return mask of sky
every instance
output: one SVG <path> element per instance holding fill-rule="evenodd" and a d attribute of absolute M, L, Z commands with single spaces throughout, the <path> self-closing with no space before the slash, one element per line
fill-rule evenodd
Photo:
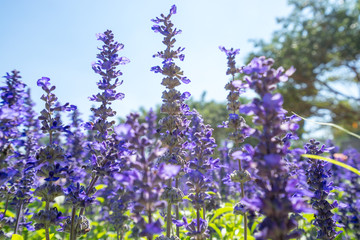
<path fill-rule="evenodd" d="M 270 40 L 272 32 L 280 28 L 276 21 L 276 17 L 285 17 L 292 11 L 286 0 L 179 0 L 175 1 L 163 0 L 104 0 L 100 1 L 82 0 L 31 0 L 0 0 L 0 74 L 3 76 L 14 69 L 20 71 L 23 82 L 31 88 L 32 98 L 36 104 L 36 111 L 40 112 L 43 107 L 40 97 L 43 93 L 40 87 L 36 87 L 36 81 L 43 76 L 48 77 L 57 88 L 55 92 L 60 102 L 77 105 L 85 121 L 90 114 L 90 108 L 94 103 L 87 98 L 99 92 L 95 83 L 101 78 L 93 72 L 91 65 L 96 59 L 101 42 L 96 40 L 96 33 L 112 30 L 117 41 L 123 43 L 126 47 L 118 54 L 130 59 L 130 63 L 121 67 L 123 84 L 117 90 L 124 93 L 126 98 L 111 105 L 121 118 L 143 106 L 148 109 L 161 103 L 161 93 L 166 89 L 161 84 L 162 76 L 149 71 L 152 66 L 161 65 L 161 59 L 151 57 L 157 52 L 163 50 L 162 35 L 151 30 L 153 24 L 150 20 L 163 13 L 168 14 L 170 7 L 175 3 L 177 7 L 177 14 L 172 16 L 172 21 L 178 29 L 182 29 L 182 34 L 177 35 L 175 47 L 185 47 L 185 60 L 178 64 L 191 81 L 189 85 L 184 85 L 179 88 L 180 92 L 189 91 L 197 101 L 205 90 L 207 99 L 225 103 L 227 94 L 224 88 L 229 79 L 226 73 L 226 55 L 217 48 L 221 45 L 227 48 L 233 47 L 242 49 L 236 63 L 240 66 L 244 65 L 246 56 L 255 48 L 249 39 L 258 39 Z M 0 80 L 2 86 L 5 79 Z"/>

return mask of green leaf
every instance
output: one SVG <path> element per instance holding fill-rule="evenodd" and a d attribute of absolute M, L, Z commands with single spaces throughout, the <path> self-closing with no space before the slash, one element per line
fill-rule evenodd
<path fill-rule="evenodd" d="M 95 187 L 96 190 L 100 190 L 108 186 L 104 184 L 100 184 Z"/>
<path fill-rule="evenodd" d="M 53 239 L 53 238 L 55 234 L 53 233 L 49 235 L 50 240 Z M 45 237 L 41 240 L 46 240 L 46 237 Z"/>
<path fill-rule="evenodd" d="M 45 229 L 39 229 L 41 230 L 37 230 L 36 233 L 42 238 L 46 237 L 45 236 Z"/>
<path fill-rule="evenodd" d="M 13 234 L 11 240 L 23 240 L 23 237 L 22 236 L 17 234 Z"/>
<path fill-rule="evenodd" d="M 96 197 L 96 200 L 100 202 L 100 203 L 104 203 L 105 199 L 102 197 Z"/>
<path fill-rule="evenodd" d="M 316 159 L 326 161 L 342 167 L 351 171 L 359 175 L 360 177 L 360 171 L 357 169 L 339 161 L 333 159 L 320 156 L 308 154 L 303 154 L 300 156 L 307 158 Z"/>
<path fill-rule="evenodd" d="M 231 220 L 230 218 L 235 216 L 233 212 L 228 212 L 230 213 L 227 213 L 221 216 L 220 219 L 224 221 L 229 220 Z M 234 221 L 230 221 L 232 222 Z"/>
<path fill-rule="evenodd" d="M 117 237 L 117 233 L 110 233 L 109 232 L 108 237 L 116 239 L 115 238 Z"/>
<path fill-rule="evenodd" d="M 16 216 L 12 211 L 8 210 L 7 209 L 6 215 L 10 217 L 15 218 Z"/>
<path fill-rule="evenodd" d="M 306 121 L 308 121 L 316 124 L 328 126 L 333 127 L 339 129 L 339 130 L 344 132 L 357 138 L 360 139 L 360 135 L 358 135 L 340 126 L 333 123 L 329 123 L 319 122 L 308 119 L 305 118 L 299 115 L 294 112 L 292 112 L 292 113 Z"/>
<path fill-rule="evenodd" d="M 224 213 L 228 212 L 233 211 L 233 207 L 225 207 L 217 209 L 214 213 L 214 215 L 209 222 L 213 222 L 217 217 Z"/>
<path fill-rule="evenodd" d="M 184 196 L 183 199 L 185 199 L 191 201 L 191 200 L 188 196 Z"/>
<path fill-rule="evenodd" d="M 97 234 L 97 239 L 99 239 L 106 234 L 105 232 L 101 232 Z"/>
<path fill-rule="evenodd" d="M 219 228 L 213 223 L 209 223 L 209 225 L 208 226 L 214 229 L 221 239 L 223 238 L 222 234 Z"/>
<path fill-rule="evenodd" d="M 211 191 L 207 191 L 206 194 L 212 195 L 216 195 L 216 193 Z"/>
<path fill-rule="evenodd" d="M 311 222 L 315 217 L 314 216 L 314 214 L 310 213 L 309 213 L 305 213 L 301 215 L 309 222 L 310 224 Z"/>

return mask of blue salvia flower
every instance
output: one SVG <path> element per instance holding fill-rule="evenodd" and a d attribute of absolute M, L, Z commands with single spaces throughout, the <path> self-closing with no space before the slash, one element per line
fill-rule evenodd
<path fill-rule="evenodd" d="M 108 119 L 115 116 L 116 112 L 110 107 L 111 103 L 117 100 L 121 100 L 125 97 L 124 93 L 117 92 L 116 88 L 123 83 L 117 78 L 123 74 L 116 67 L 129 63 L 129 59 L 125 57 L 119 57 L 118 52 L 123 49 L 124 45 L 115 41 L 113 32 L 109 30 L 97 35 L 98 39 L 103 42 L 103 46 L 98 50 L 102 51 L 97 55 L 98 61 L 93 63 L 92 67 L 95 72 L 101 76 L 101 80 L 97 82 L 98 87 L 101 92 L 89 98 L 90 100 L 101 104 L 98 108 L 92 107 L 91 110 L 95 117 L 94 121 L 84 124 L 85 129 L 96 131 L 94 138 L 94 142 L 88 144 L 91 154 L 91 164 L 86 167 L 93 174 L 85 193 L 90 197 L 94 192 L 93 188 L 100 177 L 109 176 L 114 172 L 120 171 L 121 157 L 123 151 L 118 151 L 121 142 L 117 141 L 114 134 L 111 134 L 115 121 Z M 73 231 L 77 232 L 76 228 L 82 224 L 80 223 L 75 224 L 76 206 L 73 210 L 71 225 L 71 240 L 75 240 L 77 236 Z M 78 219 L 85 221 L 83 215 L 85 208 L 81 208 Z"/>
<path fill-rule="evenodd" d="M 328 182 L 328 178 L 330 178 L 333 172 L 329 169 L 326 169 L 327 162 L 319 160 L 313 159 L 308 159 L 309 166 L 307 168 L 306 173 L 308 186 L 310 191 L 314 192 L 314 197 L 311 198 L 311 205 L 317 212 L 313 223 L 318 229 L 317 239 L 334 239 L 339 232 L 336 232 L 335 227 L 337 226 L 335 220 L 333 220 L 334 214 L 330 211 L 338 206 L 337 200 L 331 204 L 328 202 L 327 198 L 330 192 L 333 188 L 331 182 Z M 304 146 L 307 154 L 318 155 L 328 151 L 324 145 L 319 147 L 320 143 L 312 139 Z"/>
<path fill-rule="evenodd" d="M 186 230 L 187 230 L 186 235 L 190 237 L 191 240 L 201 239 L 201 240 L 205 239 L 209 239 L 209 232 L 208 228 L 207 223 L 204 219 L 193 219 L 190 224 L 184 216 L 182 221 L 173 221 L 175 222 L 177 226 L 184 226 Z"/>
<path fill-rule="evenodd" d="M 338 166 L 332 163 L 330 166 L 333 173 L 331 177 L 333 184 L 337 189 L 343 193 L 341 197 L 337 213 L 332 218 L 344 227 L 348 236 L 355 238 L 360 238 L 360 184 L 358 176 L 352 172 Z M 349 165 L 358 169 L 360 168 L 360 165 L 358 160 L 360 157 L 360 153 L 356 149 L 352 148 L 347 148 L 341 154 L 339 146 L 334 145 L 333 141 L 327 140 L 326 143 L 327 149 L 330 154 L 330 158 L 343 162 L 345 161 Z M 327 169 L 329 169 L 329 165 L 326 165 Z"/>
<path fill-rule="evenodd" d="M 164 37 L 163 43 L 167 48 L 163 51 L 159 52 L 153 56 L 163 59 L 162 67 L 158 66 L 152 68 L 151 71 L 163 73 L 164 77 L 161 84 L 165 86 L 167 90 L 164 91 L 162 96 L 163 102 L 161 108 L 161 112 L 167 115 L 160 121 L 162 136 L 162 141 L 169 146 L 169 152 L 164 157 L 163 161 L 182 166 L 184 166 L 185 162 L 181 146 L 184 141 L 182 137 L 183 131 L 187 128 L 187 123 L 184 118 L 184 114 L 186 114 L 188 110 L 188 106 L 183 102 L 190 97 L 190 93 L 186 92 L 182 93 L 175 88 L 181 84 L 181 82 L 187 84 L 191 81 L 182 75 L 184 74 L 179 67 L 175 64 L 175 59 L 184 60 L 184 55 L 180 53 L 185 49 L 183 48 L 173 49 L 176 41 L 174 37 L 182 31 L 175 28 L 170 20 L 171 16 L 176 13 L 176 7 L 174 4 L 171 8 L 170 13 L 166 16 L 161 13 L 161 18 L 158 18 L 151 20 L 160 25 L 155 25 L 151 28 L 156 32 L 161 33 Z"/>
<path fill-rule="evenodd" d="M 7 73 L 6 77 L 6 87 L 1 87 L 1 114 L 0 120 L 1 124 L 0 139 L 1 162 L 4 173 L 1 173 L 3 183 L 8 179 L 7 185 L 1 186 L 1 194 L 5 201 L 5 209 L 1 221 L 5 223 L 11 223 L 14 228 L 14 233 L 16 233 L 21 225 L 26 226 L 22 220 L 23 212 L 32 199 L 32 193 L 31 188 L 35 187 L 35 175 L 34 171 L 26 171 L 24 167 L 27 161 L 30 159 L 36 145 L 37 140 L 36 131 L 37 123 L 34 112 L 32 109 L 33 105 L 30 98 L 30 92 L 25 90 L 26 85 L 21 82 L 19 72 L 14 70 L 11 75 Z M 5 217 L 9 204 L 15 207 L 16 216 L 14 219 Z"/>
<path fill-rule="evenodd" d="M 30 162 L 35 162 L 34 156 L 39 143 L 41 136 L 38 131 L 39 125 L 39 121 L 33 108 L 34 104 L 31 99 L 30 94 L 30 89 L 28 89 L 26 95 L 24 99 L 24 107 L 23 116 L 24 120 L 23 125 L 24 129 L 22 134 L 25 138 L 23 141 L 23 151 L 19 151 L 18 161 L 17 161 L 20 166 L 26 166 Z M 28 168 L 24 167 L 21 169 L 21 177 L 19 182 L 16 186 L 16 193 L 12 203 L 16 206 L 17 210 L 16 222 L 14 229 L 14 233 L 17 234 L 19 227 L 22 226 L 26 227 L 29 230 L 33 230 L 31 223 L 22 222 L 22 216 L 24 216 L 26 210 L 26 206 L 32 201 L 33 192 L 34 191 L 30 190 L 37 187 L 36 174 L 35 168 Z"/>
<path fill-rule="evenodd" d="M 150 240 L 155 235 L 162 233 L 162 224 L 160 219 L 155 219 L 154 214 L 160 209 L 165 207 L 165 201 L 161 200 L 163 190 L 163 183 L 178 173 L 180 169 L 180 166 L 161 163 L 160 165 L 156 164 L 157 160 L 166 150 L 161 146 L 161 142 L 156 137 L 155 125 L 156 118 L 154 114 L 150 112 L 150 116 L 146 116 L 146 123 L 139 123 L 139 114 L 133 113 L 128 116 L 124 124 L 115 127 L 115 132 L 129 143 L 128 148 L 132 153 L 128 157 L 131 171 L 123 174 L 122 178 L 127 178 L 131 177 L 133 184 L 128 184 L 129 192 L 133 192 L 133 210 L 134 214 L 133 218 L 138 229 L 140 229 L 139 236 L 146 237 Z"/>
<path fill-rule="evenodd" d="M 255 90 L 259 97 L 255 98 L 251 103 L 240 107 L 240 112 L 249 115 L 253 115 L 253 120 L 254 124 L 262 127 L 261 130 L 258 129 L 251 135 L 259 140 L 258 145 L 254 148 L 248 145 L 246 151 L 233 153 L 233 157 L 238 159 L 251 161 L 256 167 L 256 171 L 254 172 L 255 182 L 261 190 L 262 194 L 251 199 L 243 199 L 242 203 L 249 207 L 262 213 L 265 217 L 263 221 L 258 225 L 259 232 L 255 235 L 256 239 L 284 239 L 297 238 L 301 233 L 296 230 L 296 221 L 289 218 L 289 214 L 294 212 L 298 213 L 307 209 L 305 204 L 300 197 L 294 197 L 302 192 L 297 188 L 298 182 L 296 178 L 290 175 L 285 156 L 291 152 L 289 149 L 289 140 L 284 142 L 282 139 L 288 132 L 294 133 L 298 129 L 298 125 L 294 122 L 294 118 L 285 118 L 286 111 L 282 108 L 283 100 L 281 94 L 277 93 L 273 93 L 278 83 L 286 81 L 290 75 L 295 71 L 292 67 L 284 73 L 284 69 L 281 67 L 277 69 L 272 68 L 274 61 L 263 57 L 252 59 L 250 64 L 243 68 L 243 73 L 248 75 L 244 78 L 251 89 Z M 240 83 L 243 87 L 246 84 Z"/>
<path fill-rule="evenodd" d="M 4 78 L 6 79 L 5 86 L 0 87 L 0 94 L 1 99 L 0 106 L 0 166 L 1 176 L 0 183 L 1 185 L 11 178 L 16 172 L 11 167 L 15 165 L 15 162 L 10 162 L 9 155 L 10 156 L 16 151 L 18 140 L 21 136 L 21 133 L 19 127 L 24 121 L 23 115 L 24 109 L 24 97 L 26 96 L 25 87 L 26 86 L 20 79 L 19 71 L 13 70 L 10 75 L 8 72 Z"/>
<path fill-rule="evenodd" d="M 227 105 L 227 109 L 229 112 L 229 116 L 227 121 L 223 123 L 220 127 L 228 128 L 232 129 L 229 135 L 229 140 L 233 141 L 233 148 L 231 149 L 231 153 L 241 149 L 240 145 L 252 132 L 251 128 L 248 127 L 243 117 L 238 114 L 239 109 L 241 104 L 239 100 L 241 94 L 244 90 L 241 84 L 241 80 L 235 80 L 235 74 L 241 73 L 241 69 L 237 68 L 235 60 L 236 55 L 240 53 L 240 49 L 227 49 L 221 45 L 219 49 L 225 53 L 227 57 L 228 61 L 228 68 L 226 74 L 232 77 L 230 81 L 225 85 L 225 89 L 229 91 L 227 98 L 228 102 Z M 245 192 L 244 187 L 245 183 L 251 180 L 250 173 L 245 169 L 249 167 L 243 163 L 241 159 L 238 159 L 238 169 L 233 171 L 230 175 L 225 178 L 225 181 L 228 182 L 239 183 L 241 192 L 241 198 L 245 198 Z M 247 239 L 247 219 L 245 211 L 242 215 L 243 215 L 244 233 L 244 238 Z M 239 213 L 235 208 L 234 212 L 235 214 Z"/>
<path fill-rule="evenodd" d="M 57 98 L 53 92 L 57 88 L 51 85 L 50 79 L 46 77 L 43 77 L 37 81 L 37 85 L 41 87 L 46 93 L 41 96 L 41 100 L 45 101 L 45 107 L 38 118 L 41 122 L 41 129 L 43 133 L 47 133 L 49 137 L 49 144 L 38 149 L 35 156 L 36 160 L 35 162 L 28 162 L 29 170 L 33 168 L 37 170 L 36 175 L 39 177 L 44 179 L 44 183 L 35 189 L 34 195 L 40 197 L 45 203 L 45 209 L 40 211 L 32 216 L 32 220 L 36 221 L 35 228 L 36 230 L 45 229 L 45 236 L 47 240 L 51 239 L 50 238 L 49 228 L 54 225 L 58 225 L 65 218 L 62 214 L 56 207 L 50 209 L 50 205 L 54 200 L 55 198 L 64 194 L 61 186 L 55 183 L 61 178 L 65 178 L 67 175 L 68 167 L 65 162 L 66 158 L 64 149 L 53 142 L 53 135 L 57 132 L 69 132 L 69 126 L 62 124 L 58 115 L 53 116 L 56 112 L 76 110 L 76 106 L 67 104 L 63 105 L 57 104 Z"/>
<path fill-rule="evenodd" d="M 84 186 L 80 186 L 78 182 L 75 184 L 71 184 L 64 190 L 65 200 L 64 204 L 71 207 L 71 209 L 85 208 L 89 206 L 94 203 L 95 197 L 89 196 L 96 192 L 94 188 L 92 193 L 88 194 Z M 62 231 L 70 233 L 70 232 L 77 237 L 84 235 L 90 231 L 90 221 L 84 216 L 80 216 L 74 215 L 74 211 L 72 211 L 72 217 L 66 219 L 66 222 L 62 226 Z M 73 222 L 77 224 L 76 233 L 74 229 L 71 229 L 72 223 Z"/>
<path fill-rule="evenodd" d="M 213 129 L 208 125 L 204 124 L 202 118 L 198 112 L 195 109 L 192 114 L 191 123 L 187 132 L 188 141 L 183 144 L 184 148 L 189 150 L 188 158 L 189 160 L 186 168 L 188 180 L 186 184 L 189 188 L 188 193 L 189 191 L 188 197 L 196 212 L 197 218 L 193 220 L 190 224 L 185 226 L 185 227 L 188 232 L 186 234 L 192 238 L 190 239 L 207 239 L 209 236 L 209 232 L 206 219 L 206 199 L 210 198 L 207 192 L 211 186 L 211 178 L 213 170 L 219 168 L 219 159 L 213 159 L 212 156 L 216 147 L 215 140 L 212 136 Z M 178 227 L 184 225 L 178 221 L 174 221 Z M 203 215 L 200 217 L 200 210 L 203 209 Z"/>
<path fill-rule="evenodd" d="M 161 112 L 167 115 L 160 120 L 161 131 L 161 135 L 163 143 L 168 146 L 168 150 L 162 158 L 162 162 L 179 165 L 183 170 L 186 163 L 182 146 L 184 141 L 183 134 L 189 124 L 185 116 L 189 113 L 189 107 L 183 102 L 190 97 L 190 93 L 186 92 L 182 93 L 175 88 L 182 83 L 187 84 L 191 81 L 187 77 L 183 76 L 183 72 L 180 67 L 176 65 L 175 60 L 178 59 L 183 62 L 184 58 L 184 48 L 173 49 L 176 41 L 175 36 L 181 33 L 181 30 L 176 29 L 170 19 L 177 12 L 177 8 L 173 4 L 168 15 L 161 14 L 160 18 L 158 17 L 152 20 L 156 24 L 151 28 L 154 32 L 162 34 L 164 38 L 162 42 L 165 45 L 166 49 L 155 54 L 154 57 L 158 57 L 162 59 L 162 66 L 155 66 L 150 69 L 156 73 L 161 73 L 164 77 L 161 84 L 167 88 L 162 94 L 163 103 L 161 107 Z M 164 192 L 163 199 L 176 195 L 178 200 L 183 194 L 179 188 L 179 175 L 175 179 L 175 189 L 172 185 L 171 178 L 168 182 L 167 187 Z M 167 218 L 167 232 L 166 237 L 170 238 L 171 226 L 172 222 L 171 217 L 171 204 L 176 205 L 176 219 L 179 219 L 178 203 L 182 200 L 175 201 L 168 199 Z M 179 227 L 176 232 L 179 237 Z"/>
<path fill-rule="evenodd" d="M 343 175 L 345 178 L 350 180 L 345 189 L 346 196 L 345 197 L 345 203 L 348 207 L 340 209 L 341 213 L 346 211 L 351 214 L 345 214 L 348 225 L 353 232 L 356 238 L 360 238 L 360 184 L 359 177 L 355 174 L 351 172 L 347 172 L 345 176 Z M 344 155 L 348 157 L 348 164 L 357 168 L 360 169 L 360 165 L 359 158 L 360 160 L 360 155 L 359 151 L 353 148 L 344 150 Z"/>
<path fill-rule="evenodd" d="M 338 221 L 345 229 L 347 234 L 355 239 L 360 238 L 360 183 L 358 175 L 348 170 L 331 165 L 331 170 L 334 174 L 330 177 L 333 181 L 333 184 L 343 193 L 341 197 L 338 209 L 339 219 L 336 215 L 332 218 Z M 339 152 L 339 147 L 334 146 L 332 142 L 327 141 L 326 144 L 328 146 L 333 146 L 333 148 L 329 150 L 332 158 L 342 162 L 344 161 L 349 165 L 358 169 L 360 168 L 360 164 L 358 160 L 360 158 L 360 154 L 357 149 L 351 148 L 345 149 L 343 153 Z M 345 205 L 346 207 L 340 206 Z"/>

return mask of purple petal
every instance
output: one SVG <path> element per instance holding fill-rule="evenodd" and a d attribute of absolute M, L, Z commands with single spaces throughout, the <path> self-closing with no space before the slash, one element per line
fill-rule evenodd
<path fill-rule="evenodd" d="M 176 14 L 177 10 L 176 5 L 173 5 L 170 10 L 170 14 Z"/>
<path fill-rule="evenodd" d="M 168 179 L 177 175 L 181 168 L 180 166 L 168 164 L 162 164 L 159 168 L 159 176 L 165 179 Z"/>
<path fill-rule="evenodd" d="M 181 80 L 184 84 L 187 84 L 191 82 L 187 77 L 182 77 Z"/>
<path fill-rule="evenodd" d="M 269 154 L 264 156 L 264 159 L 266 162 L 270 167 L 274 166 L 278 166 L 279 165 L 281 160 L 281 156 L 277 154 Z"/>

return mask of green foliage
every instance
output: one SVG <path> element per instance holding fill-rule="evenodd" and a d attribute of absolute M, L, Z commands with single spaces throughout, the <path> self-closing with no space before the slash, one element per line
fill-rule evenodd
<path fill-rule="evenodd" d="M 11 240 L 23 240 L 23 237 L 22 236 L 17 234 L 13 234 Z"/>

